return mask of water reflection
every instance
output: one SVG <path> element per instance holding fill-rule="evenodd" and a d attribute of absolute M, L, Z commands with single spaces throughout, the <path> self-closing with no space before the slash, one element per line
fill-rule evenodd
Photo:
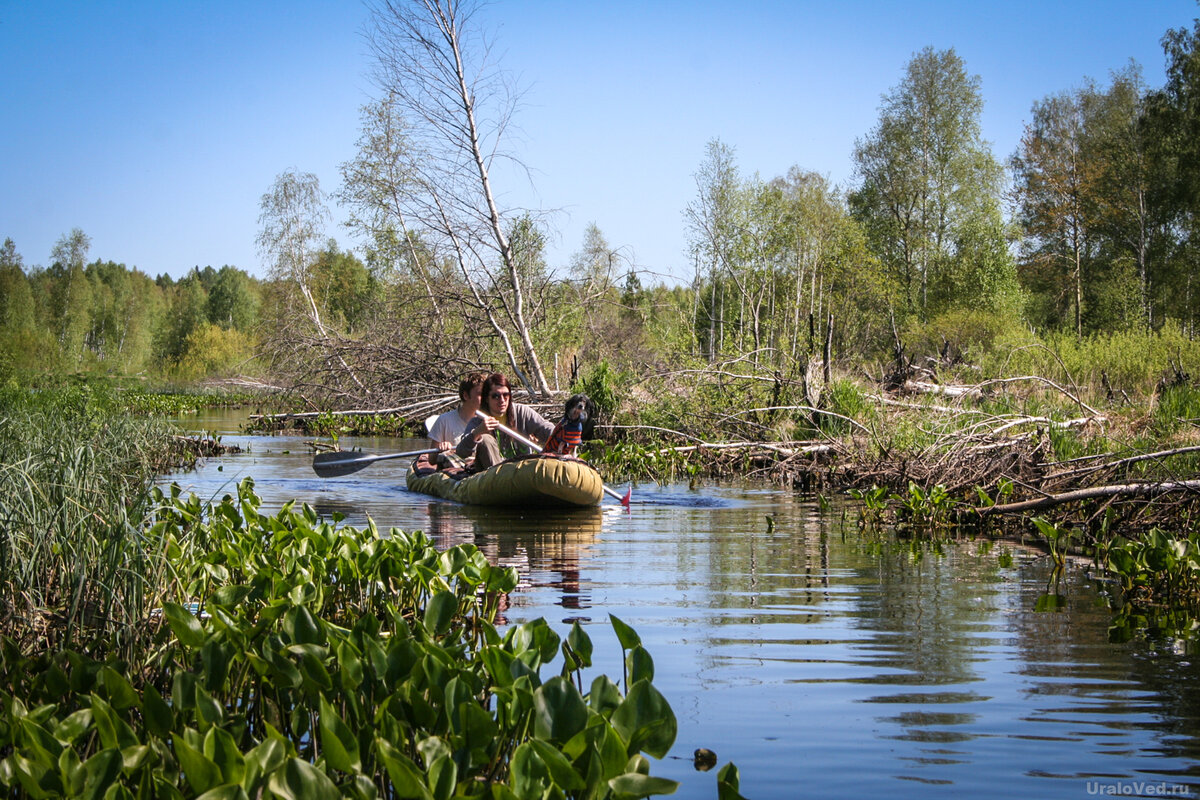
<path fill-rule="evenodd" d="M 476 545 L 493 564 L 517 569 L 522 581 L 510 602 L 519 606 L 526 591 L 535 587 L 557 592 L 556 604 L 566 609 L 583 610 L 592 607 L 587 581 L 582 577 L 581 562 L 588 557 L 590 549 L 600 536 L 605 513 L 601 508 L 523 512 L 512 509 L 464 506 L 443 502 L 428 502 L 429 523 L 426 532 L 443 548 L 466 542 Z M 571 618 L 587 622 L 590 617 L 577 615 Z"/>
<path fill-rule="evenodd" d="M 315 479 L 301 441 L 251 440 L 249 455 L 212 461 L 180 481 L 204 488 L 251 474 L 267 506 L 295 497 L 352 523 L 425 530 L 442 547 L 470 541 L 496 563 L 518 568 L 522 582 L 503 614 L 509 623 L 544 617 L 559 630 L 578 619 L 596 642 L 597 672 L 621 675 L 620 651 L 607 620 L 613 614 L 636 627 L 655 662 L 656 683 L 670 700 L 680 724 L 675 753 L 652 771 L 683 782 L 677 797 L 714 797 L 716 772 L 696 773 L 689 755 L 702 746 L 740 767 L 742 794 L 754 798 L 824 797 L 961 795 L 1072 798 L 1118 792 L 1193 797 L 1200 783 L 1200 675 L 1190 648 L 1171 639 L 1110 643 L 1104 589 L 1080 569 L 1068 570 L 1055 590 L 1065 598 L 1061 612 L 1034 612 L 1052 577 L 1049 561 L 1035 553 L 1014 550 L 1012 567 L 981 543 L 935 546 L 864 534 L 837 509 L 822 512 L 812 500 L 772 489 L 735 485 L 634 487 L 635 504 L 627 513 L 614 504 L 578 512 L 470 508 L 414 495 L 404 490 L 404 465 L 389 461 L 334 482 Z M 411 442 L 381 441 L 358 444 L 371 453 L 411 449 Z"/>

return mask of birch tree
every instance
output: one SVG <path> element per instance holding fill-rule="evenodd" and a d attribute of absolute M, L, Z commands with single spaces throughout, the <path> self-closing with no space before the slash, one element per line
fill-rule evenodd
<path fill-rule="evenodd" d="M 495 64 L 486 32 L 481 28 L 477 5 L 469 0 L 378 0 L 372 4 L 367 38 L 375 59 L 375 79 L 396 114 L 404 120 L 408 158 L 403 165 L 405 225 L 415 227 L 437 252 L 454 259 L 467 293 L 461 299 L 481 312 L 497 337 L 514 372 L 527 388 L 546 397 L 550 390 L 532 338 L 521 266 L 508 237 L 518 214 L 501 207 L 492 180 L 497 159 L 508 158 L 505 148 L 508 129 L 518 98 L 506 74 Z"/>
<path fill-rule="evenodd" d="M 330 217 L 317 176 L 289 170 L 277 176 L 271 190 L 261 197 L 260 208 L 258 245 L 272 279 L 293 283 L 304 298 L 307 315 L 321 336 L 328 335 L 311 287 L 311 272 L 318 246 L 324 239 L 324 227 Z"/>
<path fill-rule="evenodd" d="M 319 337 L 319 346 L 332 352 L 332 359 L 360 391 L 370 394 L 354 371 L 332 345 L 330 333 L 324 321 L 312 286 L 313 270 L 329 216 L 324 194 L 315 175 L 290 170 L 278 175 L 271 190 L 261 196 L 258 245 L 272 278 L 297 288 L 304 299 L 305 313 Z"/>
<path fill-rule="evenodd" d="M 1017 153 L 1012 160 L 1018 217 L 1026 233 L 1024 243 L 1027 282 L 1045 294 L 1057 310 L 1071 312 L 1073 327 L 1079 337 L 1083 331 L 1083 289 L 1085 268 L 1092 242 L 1093 217 L 1087 200 L 1095 174 L 1084 155 L 1084 118 L 1078 94 L 1059 93 L 1034 104 L 1031 121 L 1026 127 Z"/>
<path fill-rule="evenodd" d="M 971 265 L 956 263 L 963 226 L 971 226 L 976 232 L 990 229 L 978 224 L 977 209 L 989 204 L 999 209 L 1003 172 L 981 135 L 982 100 L 979 77 L 968 74 L 964 61 L 952 50 L 936 51 L 930 46 L 913 57 L 900 84 L 883 98 L 878 126 L 855 145 L 854 160 L 860 184 L 851 201 L 856 216 L 862 223 L 874 250 L 904 288 L 908 309 L 928 317 L 931 283 L 940 280 L 946 271 L 970 269 Z M 971 306 L 979 298 L 959 297 L 952 301 Z"/>

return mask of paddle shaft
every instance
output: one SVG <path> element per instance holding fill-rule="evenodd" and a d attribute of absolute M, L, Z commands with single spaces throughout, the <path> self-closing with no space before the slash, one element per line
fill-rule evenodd
<path fill-rule="evenodd" d="M 410 457 L 440 452 L 437 448 L 414 451 L 377 455 L 369 455 L 338 451 L 321 453 L 314 457 L 313 468 L 319 477 L 335 477 L 351 474 L 368 466 L 378 461 L 385 460 Z"/>
<path fill-rule="evenodd" d="M 542 452 L 543 448 L 527 438 L 497 421 L 497 427 L 508 436 L 532 449 L 536 452 Z M 604 492 L 621 502 L 623 506 L 628 506 L 630 502 L 631 491 L 623 496 L 607 486 L 602 484 Z M 485 420 L 491 417 L 481 410 L 477 410 L 475 414 Z"/>

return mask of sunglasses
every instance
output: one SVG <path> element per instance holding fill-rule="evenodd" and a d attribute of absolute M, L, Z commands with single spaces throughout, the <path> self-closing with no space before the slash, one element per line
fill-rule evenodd
<path fill-rule="evenodd" d="M 492 399 L 508 399 L 510 396 L 510 392 L 491 392 L 489 396 Z"/>

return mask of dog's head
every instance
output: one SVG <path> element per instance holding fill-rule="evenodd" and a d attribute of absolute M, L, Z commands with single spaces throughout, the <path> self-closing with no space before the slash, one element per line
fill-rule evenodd
<path fill-rule="evenodd" d="M 595 418 L 596 410 L 594 402 L 585 394 L 574 394 L 566 401 L 564 409 L 564 419 L 578 421 L 583 424 L 583 439 L 591 439 L 596 422 Z"/>

